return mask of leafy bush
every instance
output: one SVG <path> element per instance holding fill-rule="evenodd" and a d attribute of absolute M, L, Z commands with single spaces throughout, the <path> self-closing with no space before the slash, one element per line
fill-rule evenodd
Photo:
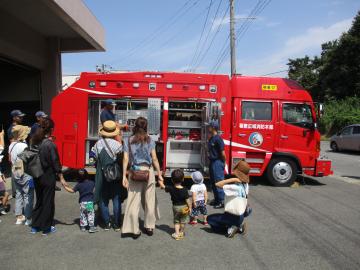
<path fill-rule="evenodd" d="M 360 123 L 360 97 L 348 97 L 342 100 L 333 100 L 325 102 L 324 113 L 322 117 L 319 122 L 319 128 L 322 134 L 326 134 L 326 135 L 330 136 L 334 134 L 344 127 L 351 124 L 356 124 Z"/>

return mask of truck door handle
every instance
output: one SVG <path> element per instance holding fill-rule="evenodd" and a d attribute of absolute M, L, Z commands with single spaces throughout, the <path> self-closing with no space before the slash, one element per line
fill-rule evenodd
<path fill-rule="evenodd" d="M 243 133 L 239 133 L 238 136 L 241 137 L 245 137 L 247 135 Z"/>
<path fill-rule="evenodd" d="M 288 139 L 288 136 L 284 135 L 281 135 L 280 138 L 283 139 Z"/>

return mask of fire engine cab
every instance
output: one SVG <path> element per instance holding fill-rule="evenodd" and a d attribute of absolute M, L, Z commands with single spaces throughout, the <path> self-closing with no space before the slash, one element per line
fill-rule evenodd
<path fill-rule="evenodd" d="M 51 114 L 56 124 L 54 133 L 60 156 L 63 165 L 72 168 L 93 167 L 94 163 L 91 150 L 97 140 L 103 101 L 110 98 L 115 101 L 114 112 L 118 124 L 128 124 L 130 131 L 122 133 L 124 139 L 131 134 L 131 128 L 136 118 L 142 116 L 148 119 L 148 133 L 156 142 L 156 151 L 166 177 L 176 168 L 182 168 L 187 175 L 196 170 L 202 170 L 205 174 L 208 172 L 207 141 L 209 137 L 208 128 L 210 121 L 218 121 L 220 128 L 220 133 L 225 143 L 228 174 L 239 159 L 244 159 L 251 165 L 251 175 L 260 176 L 265 174 L 272 184 L 278 186 L 285 186 L 293 183 L 297 175 L 302 173 L 313 176 L 325 176 L 331 174 L 331 161 L 319 158 L 320 152 L 320 134 L 316 128 L 316 114 L 314 104 L 308 92 L 295 82 L 287 79 L 278 78 L 235 76 L 230 79 L 227 75 L 193 74 L 188 73 L 138 72 L 129 73 L 82 73 L 79 79 L 72 85 L 53 99 Z"/>

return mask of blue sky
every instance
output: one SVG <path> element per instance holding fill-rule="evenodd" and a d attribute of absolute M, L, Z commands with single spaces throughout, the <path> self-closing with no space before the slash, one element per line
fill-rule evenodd
<path fill-rule="evenodd" d="M 105 28 L 106 34 L 106 52 L 78 53 L 62 54 L 63 75 L 77 74 L 83 71 L 94 71 L 97 64 L 108 64 L 115 70 L 142 70 L 185 71 L 192 70 L 203 73 L 213 72 L 229 74 L 230 70 L 228 51 L 228 44 L 222 62 L 217 60 L 221 54 L 229 34 L 228 14 L 226 14 L 229 0 L 139 0 L 135 1 L 127 0 L 83 0 Z M 360 8 L 360 1 L 354 0 L 236 0 L 236 27 L 242 34 L 238 36 L 237 45 L 237 72 L 246 75 L 263 75 L 287 69 L 286 63 L 288 58 L 302 57 L 306 54 L 312 56 L 320 53 L 321 45 L 326 41 L 336 39 L 343 32 L 349 29 L 353 18 Z M 272 76 L 286 76 L 287 72 L 280 72 Z M 252 11 L 256 15 L 248 18 Z M 204 23 L 208 12 L 207 24 Z M 247 32 L 241 31 L 248 27 Z M 215 18 L 217 8 L 219 10 Z"/>

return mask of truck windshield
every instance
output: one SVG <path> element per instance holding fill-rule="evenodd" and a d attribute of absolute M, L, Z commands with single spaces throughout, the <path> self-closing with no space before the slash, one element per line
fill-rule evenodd
<path fill-rule="evenodd" d="M 307 104 L 299 104 L 285 103 L 287 104 L 283 104 L 283 111 L 282 113 L 284 122 L 297 126 L 305 128 L 312 126 L 314 122 L 312 113 L 311 106 Z"/>

